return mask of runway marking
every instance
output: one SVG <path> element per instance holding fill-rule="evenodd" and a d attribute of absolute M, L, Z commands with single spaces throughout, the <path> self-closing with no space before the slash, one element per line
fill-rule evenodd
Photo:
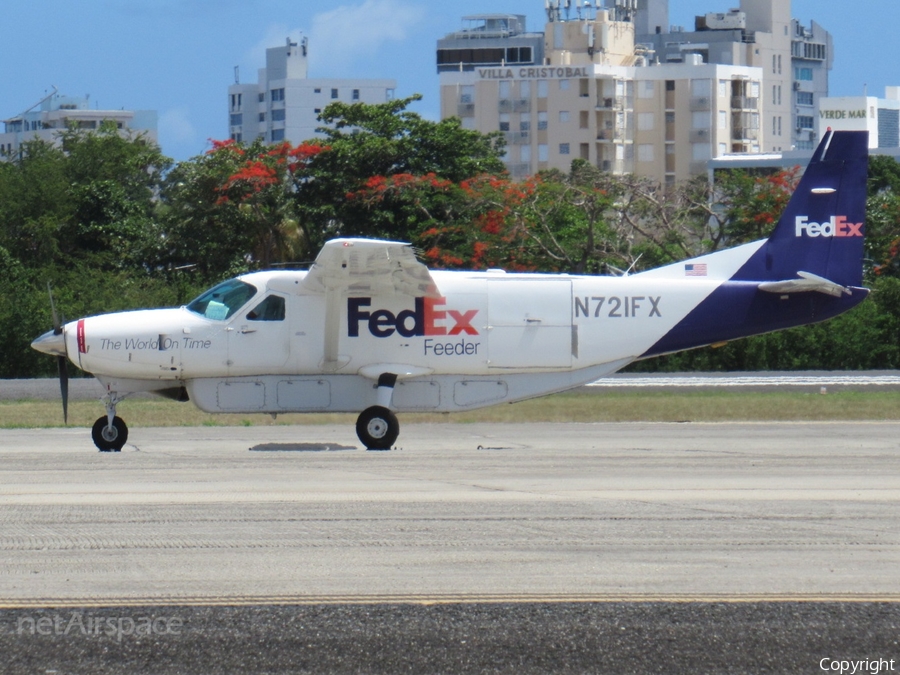
<path fill-rule="evenodd" d="M 701 375 L 651 376 L 612 376 L 589 383 L 587 387 L 630 388 L 661 387 L 731 387 L 754 386 L 887 386 L 900 387 L 900 375 L 880 375 L 836 374 L 818 375 L 734 375 L 726 374 L 721 376 Z"/>
<path fill-rule="evenodd" d="M 373 605 L 396 604 L 431 605 L 464 604 L 577 604 L 642 603 L 691 604 L 812 603 L 875 604 L 900 603 L 900 594 L 690 594 L 599 594 L 593 595 L 559 594 L 388 594 L 384 595 L 310 595 L 210 597 L 188 596 L 183 597 L 171 596 L 120 598 L 42 598 L 0 601 L 0 610 L 55 608 L 101 608 L 165 606 L 230 607 L 257 606 L 324 605 Z"/>

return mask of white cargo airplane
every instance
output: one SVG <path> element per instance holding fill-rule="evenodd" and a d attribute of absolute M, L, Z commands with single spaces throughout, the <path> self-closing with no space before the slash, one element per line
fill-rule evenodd
<path fill-rule="evenodd" d="M 501 271 L 428 271 L 406 243 L 357 239 L 335 239 L 325 244 L 310 271 L 270 271 L 246 274 L 212 288 L 185 307 L 124 312 L 81 319 L 59 326 L 34 341 L 34 349 L 58 356 L 65 407 L 66 357 L 104 384 L 106 412 L 93 426 L 93 440 L 102 451 L 120 451 L 127 439 L 127 426 L 116 414 L 117 404 L 132 393 L 149 391 L 191 401 L 209 413 L 361 412 L 356 425 L 359 438 L 368 449 L 390 449 L 400 432 L 395 412 L 467 410 L 567 390 L 613 373 L 636 360 L 828 319 L 858 305 L 869 291 L 861 287 L 868 150 L 866 132 L 829 132 L 823 139 L 772 235 L 767 239 L 640 273 L 617 277 L 505 273 Z"/>

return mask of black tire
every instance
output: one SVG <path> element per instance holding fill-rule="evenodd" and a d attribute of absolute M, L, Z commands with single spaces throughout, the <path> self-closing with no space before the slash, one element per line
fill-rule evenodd
<path fill-rule="evenodd" d="M 94 423 L 92 430 L 92 437 L 95 444 L 101 452 L 119 452 L 126 443 L 128 436 L 128 430 L 127 426 L 123 420 L 117 416 L 113 419 L 112 428 L 108 428 L 108 420 L 106 416 L 103 416 Z"/>
<path fill-rule="evenodd" d="M 359 416 L 356 425 L 357 436 L 368 450 L 389 450 L 393 445 L 399 434 L 399 423 L 395 414 L 388 409 L 381 406 L 372 406 L 363 411 Z"/>

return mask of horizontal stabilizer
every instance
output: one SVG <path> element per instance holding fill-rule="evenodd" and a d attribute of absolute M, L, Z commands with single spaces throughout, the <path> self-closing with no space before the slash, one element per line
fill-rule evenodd
<path fill-rule="evenodd" d="M 788 294 L 814 291 L 840 298 L 842 294 L 851 295 L 850 289 L 819 276 L 808 272 L 798 271 L 799 279 L 759 283 L 759 289 L 766 292 L 784 294 Z"/>

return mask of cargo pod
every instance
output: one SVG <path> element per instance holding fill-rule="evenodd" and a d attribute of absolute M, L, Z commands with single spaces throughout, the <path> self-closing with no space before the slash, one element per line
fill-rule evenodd
<path fill-rule="evenodd" d="M 507 278 L 489 279 L 488 284 L 488 355 L 490 368 L 570 368 L 572 363 L 572 284 L 569 278 L 544 278 L 511 279 Z"/>

